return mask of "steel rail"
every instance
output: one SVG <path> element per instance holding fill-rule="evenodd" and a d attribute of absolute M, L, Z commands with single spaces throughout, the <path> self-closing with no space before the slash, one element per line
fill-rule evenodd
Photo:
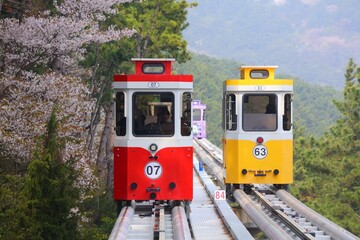
<path fill-rule="evenodd" d="M 263 210 L 258 208 L 242 190 L 235 190 L 234 195 L 235 199 L 254 222 L 268 237 L 275 240 L 280 239 L 292 239 L 287 233 L 270 218 L 263 212 Z M 208 166 L 210 170 L 214 173 L 217 178 L 221 180 L 222 185 L 224 185 L 222 180 L 223 178 L 223 173 L 221 168 L 212 160 L 213 156 L 210 155 L 209 151 L 203 150 L 204 146 L 200 147 L 197 142 L 194 146 L 196 152 L 199 156 Z"/>
<path fill-rule="evenodd" d="M 108 239 L 110 240 L 127 239 L 129 236 L 130 231 L 133 220 L 136 214 L 136 207 L 128 206 L 123 207 Z M 173 239 L 186 240 L 188 239 L 191 240 L 191 233 L 189 228 L 185 211 L 182 206 L 177 206 L 172 208 L 171 215 L 171 225 L 173 233 Z M 157 219 L 158 221 L 153 222 L 154 226 L 148 228 L 148 233 L 154 232 L 154 237 L 157 236 L 156 240 L 157 239 L 161 240 L 166 239 L 165 228 L 165 216 L 164 209 L 159 209 L 159 216 Z M 151 214 L 153 215 L 156 214 L 156 211 Z M 150 215 L 146 217 L 151 217 Z M 151 233 L 147 235 L 152 235 Z"/>
<path fill-rule="evenodd" d="M 279 198 L 288 204 L 289 206 L 315 224 L 320 229 L 330 235 L 332 239 L 337 240 L 359 240 L 359 238 L 353 234 L 334 223 L 324 217 L 302 203 L 300 201 L 284 190 L 279 190 L 275 193 Z"/>
<path fill-rule="evenodd" d="M 275 240 L 282 239 L 293 239 L 279 226 L 268 216 L 264 213 L 262 209 L 257 206 L 244 191 L 238 189 L 234 191 L 234 197 L 238 203 L 239 203 L 242 208 L 249 216 L 254 222 L 266 235 L 268 237 Z"/>
<path fill-rule="evenodd" d="M 294 221 L 290 218 L 284 213 L 279 210 L 274 208 L 270 202 L 261 194 L 253 188 L 252 189 L 252 194 L 261 202 L 263 206 L 267 209 L 278 219 L 294 233 L 301 239 L 306 240 L 315 240 L 315 238 L 304 230 Z"/>
<path fill-rule="evenodd" d="M 221 188 L 224 189 L 225 189 L 225 185 L 223 179 L 223 170 L 213 159 L 213 157 L 200 147 L 200 145 L 196 143 L 195 142 L 194 147 L 196 153 L 203 162 L 207 165 L 210 170 L 216 177 L 219 182 Z"/>
<path fill-rule="evenodd" d="M 172 223 L 173 227 L 174 239 L 178 239 L 191 240 L 191 235 L 187 220 L 185 211 L 183 207 L 179 206 L 172 208 Z"/>
<path fill-rule="evenodd" d="M 205 139 L 198 140 L 198 139 L 194 141 L 204 150 L 204 151 L 208 153 L 208 154 L 221 168 L 223 165 L 222 152 L 223 151 L 216 146 L 215 146 L 209 141 Z"/>
<path fill-rule="evenodd" d="M 132 219 L 134 215 L 134 208 L 130 206 L 125 206 L 127 207 L 123 207 L 116 222 L 108 239 L 110 240 L 121 239 L 126 239 L 129 229 Z"/>

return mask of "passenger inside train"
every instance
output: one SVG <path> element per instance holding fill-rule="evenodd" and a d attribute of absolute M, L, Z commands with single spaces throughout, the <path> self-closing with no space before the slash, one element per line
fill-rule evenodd
<path fill-rule="evenodd" d="M 134 94 L 134 106 L 136 106 L 133 111 L 133 131 L 134 135 L 139 137 L 146 136 L 170 136 L 174 135 L 174 123 L 172 114 L 173 110 L 173 104 L 174 98 L 173 94 L 167 93 L 143 93 L 139 92 Z"/>
<path fill-rule="evenodd" d="M 168 107 L 160 107 L 158 110 L 157 117 L 157 121 L 160 126 L 160 130 L 161 134 L 168 135 L 173 134 L 174 129 L 173 128 L 173 123 L 171 122 L 170 113 L 167 108 Z"/>

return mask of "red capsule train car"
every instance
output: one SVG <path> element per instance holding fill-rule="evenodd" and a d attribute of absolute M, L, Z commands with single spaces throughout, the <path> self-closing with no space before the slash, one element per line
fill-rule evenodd
<path fill-rule="evenodd" d="M 193 170 L 192 111 L 191 105 L 193 86 L 193 75 L 178 75 L 172 74 L 172 66 L 174 59 L 135 58 L 131 60 L 135 65 L 135 74 L 127 75 L 114 75 L 113 89 L 115 97 L 114 111 L 115 117 L 114 146 L 113 150 L 114 156 L 114 200 L 122 206 L 132 200 L 140 201 L 157 200 L 164 200 L 191 201 L 193 197 Z"/>

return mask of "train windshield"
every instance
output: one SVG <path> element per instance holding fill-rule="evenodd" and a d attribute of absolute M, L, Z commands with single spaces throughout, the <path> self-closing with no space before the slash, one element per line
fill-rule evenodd
<path fill-rule="evenodd" d="M 133 117 L 132 115 L 133 123 L 133 132 L 134 136 L 170 136 L 174 135 L 174 94 L 170 92 L 162 92 L 154 93 L 142 92 L 138 92 L 133 94 Z"/>
<path fill-rule="evenodd" d="M 243 97 L 243 131 L 277 131 L 277 96 L 274 94 L 245 94 Z"/>

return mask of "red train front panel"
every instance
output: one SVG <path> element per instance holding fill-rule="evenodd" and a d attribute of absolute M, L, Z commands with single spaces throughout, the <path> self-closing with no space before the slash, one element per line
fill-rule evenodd
<path fill-rule="evenodd" d="M 147 200 L 151 199 L 162 200 L 191 200 L 193 195 L 192 182 L 193 178 L 192 161 L 193 149 L 191 145 L 187 147 L 166 147 L 153 154 L 147 149 L 139 147 L 114 147 L 114 170 L 116 173 L 114 180 L 114 198 L 121 200 Z"/>

